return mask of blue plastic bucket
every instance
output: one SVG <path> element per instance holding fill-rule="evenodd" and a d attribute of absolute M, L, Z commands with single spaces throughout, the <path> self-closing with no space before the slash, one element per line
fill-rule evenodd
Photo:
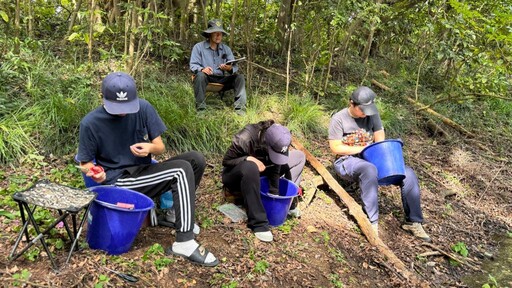
<path fill-rule="evenodd" d="M 270 225 L 275 227 L 282 225 L 286 221 L 287 215 L 294 197 L 298 196 L 298 186 L 292 182 L 286 179 L 282 178 L 279 179 L 279 195 L 269 194 L 269 183 L 268 178 L 264 176 L 260 178 L 260 191 L 262 203 L 265 209 L 269 223 Z"/>
<path fill-rule="evenodd" d="M 129 250 L 145 219 L 148 211 L 154 206 L 153 200 L 145 195 L 141 193 L 131 190 L 114 186 L 96 186 L 89 189 L 97 194 L 96 199 L 92 202 L 88 216 L 88 222 L 87 241 L 91 249 L 96 249 L 103 250 L 112 255 L 118 255 L 126 252 Z M 120 208 L 115 205 L 119 202 L 134 205 L 133 209 Z"/>
<path fill-rule="evenodd" d="M 402 149 L 403 143 L 398 140 L 390 139 L 374 143 L 364 148 L 361 154 L 364 159 L 372 163 L 376 166 L 378 173 L 378 181 L 379 185 L 391 185 L 400 183 L 405 177 L 405 166 Z"/>

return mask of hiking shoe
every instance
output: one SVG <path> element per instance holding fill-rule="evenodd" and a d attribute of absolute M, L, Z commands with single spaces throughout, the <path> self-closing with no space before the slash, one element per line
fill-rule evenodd
<path fill-rule="evenodd" d="M 257 238 L 261 241 L 266 242 L 272 242 L 273 240 L 273 236 L 271 232 L 272 231 L 266 231 L 262 232 L 256 232 L 254 233 L 256 238 Z"/>
<path fill-rule="evenodd" d="M 203 107 L 199 108 L 196 109 L 198 117 L 199 116 L 205 116 L 207 113 L 206 107 L 203 108 Z"/>
<path fill-rule="evenodd" d="M 402 229 L 409 231 L 416 237 L 422 239 L 422 240 L 427 242 L 431 242 L 431 238 L 429 236 L 424 230 L 421 223 L 417 222 L 412 222 L 414 223 L 406 223 L 402 225 Z"/>
<path fill-rule="evenodd" d="M 172 223 L 174 223 L 176 222 L 176 218 L 175 211 L 172 207 L 171 209 L 167 209 L 165 213 L 165 221 Z M 200 228 L 195 222 L 194 225 L 193 232 L 196 236 L 197 235 L 200 233 Z"/>
<path fill-rule="evenodd" d="M 288 214 L 289 216 L 295 218 L 299 218 L 301 216 L 301 212 L 299 208 L 297 207 L 293 209 L 290 209 L 288 212 Z"/>
<path fill-rule="evenodd" d="M 377 236 L 377 237 L 379 236 L 378 229 L 378 222 L 373 223 L 371 225 L 373 230 Z"/>

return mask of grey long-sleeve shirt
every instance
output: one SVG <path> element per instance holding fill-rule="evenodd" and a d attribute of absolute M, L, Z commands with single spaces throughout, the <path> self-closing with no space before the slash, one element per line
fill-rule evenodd
<path fill-rule="evenodd" d="M 222 76 L 224 75 L 223 71 L 219 67 L 220 65 L 235 59 L 231 49 L 226 44 L 220 43 L 217 50 L 213 50 L 210 46 L 209 40 L 205 40 L 195 44 L 192 50 L 190 61 L 189 65 L 191 72 L 195 74 L 199 72 L 204 68 L 210 66 L 213 70 L 213 74 L 217 76 Z M 238 66 L 234 63 L 231 73 L 236 73 L 238 70 Z"/>

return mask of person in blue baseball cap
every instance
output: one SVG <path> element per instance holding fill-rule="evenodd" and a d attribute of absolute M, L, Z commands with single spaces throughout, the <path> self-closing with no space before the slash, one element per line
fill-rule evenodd
<path fill-rule="evenodd" d="M 362 158 L 360 154 L 365 147 L 373 143 L 385 140 L 384 128 L 375 102 L 376 96 L 375 92 L 368 87 L 362 86 L 354 90 L 349 99 L 349 106 L 333 115 L 330 122 L 328 139 L 331 150 L 336 156 L 334 163 L 334 169 L 341 178 L 350 182 L 358 182 L 361 192 L 361 198 L 367 215 L 374 231 L 378 236 L 378 221 L 379 217 L 378 196 L 378 182 L 376 166 Z M 416 237 L 430 243 L 431 239 L 422 227 L 423 217 L 420 201 L 421 196 L 418 179 L 411 167 L 405 166 L 405 179 L 399 183 L 405 215 L 405 223 L 401 226 L 404 230 L 409 231 Z"/>
<path fill-rule="evenodd" d="M 156 164 L 152 164 L 152 155 L 162 155 L 166 149 L 161 136 L 167 129 L 154 107 L 147 101 L 138 97 L 135 81 L 130 75 L 122 72 L 113 72 L 104 78 L 101 89 L 103 97 L 103 105 L 88 113 L 80 122 L 78 153 L 76 157 L 84 171 L 101 171 L 96 173 L 90 172 L 86 174 L 99 184 L 112 185 L 137 191 L 153 198 L 157 197 L 168 191 L 172 191 L 175 215 L 174 224 L 176 231 L 175 242 L 166 250 L 167 254 L 172 254 L 182 256 L 194 263 L 205 266 L 215 266 L 219 263 L 218 259 L 195 240 L 195 235 L 201 231 L 195 222 L 195 195 L 205 169 L 206 163 L 204 156 L 199 152 L 193 151 L 181 154 Z M 104 169 L 92 169 L 98 165 Z"/>
<path fill-rule="evenodd" d="M 269 180 L 269 193 L 279 194 L 279 178 L 282 176 L 299 186 L 303 169 L 306 161 L 305 154 L 298 150 L 289 150 L 292 138 L 290 131 L 286 127 L 276 123 L 272 119 L 254 124 L 249 124 L 236 134 L 222 161 L 223 168 L 222 181 L 225 187 L 231 194 L 242 197 L 248 218 L 247 225 L 259 240 L 266 242 L 273 242 L 273 236 L 271 232 L 265 210 L 261 201 L 260 190 L 260 176 L 266 176 Z M 301 216 L 294 200 L 289 215 L 296 217 Z"/>

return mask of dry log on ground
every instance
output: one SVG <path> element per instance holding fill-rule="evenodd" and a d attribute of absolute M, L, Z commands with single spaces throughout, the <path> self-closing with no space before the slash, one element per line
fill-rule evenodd
<path fill-rule="evenodd" d="M 480 270 L 479 268 L 469 263 L 463 259 L 452 253 L 447 252 L 435 245 L 430 243 L 425 242 L 421 245 L 429 247 L 433 249 L 447 257 L 457 262 L 465 265 L 469 267 L 474 270 Z"/>
<path fill-rule="evenodd" d="M 463 134 L 474 139 L 475 135 L 462 127 L 462 126 L 448 118 L 444 116 L 422 104 L 409 97 L 405 96 L 403 97 L 414 106 L 418 108 L 417 110 L 424 112 L 439 118 L 442 122 L 458 131 Z M 371 83 L 380 88 L 387 91 L 392 91 L 392 89 L 381 83 L 373 79 L 372 78 Z"/>
<path fill-rule="evenodd" d="M 429 287 L 428 284 L 419 280 L 415 275 L 408 270 L 405 265 L 387 246 L 374 232 L 368 219 L 361 206 L 350 196 L 330 173 L 300 142 L 293 138 L 292 144 L 295 148 L 304 152 L 307 160 L 323 178 L 329 186 L 341 199 L 347 207 L 350 213 L 356 220 L 361 230 L 371 244 L 376 247 L 387 260 L 396 270 L 396 272 L 402 276 L 415 286 Z"/>
<path fill-rule="evenodd" d="M 316 176 L 318 177 L 314 177 L 311 182 L 312 182 L 313 187 L 304 192 L 305 196 L 304 197 L 304 203 L 302 206 L 303 208 L 307 208 L 310 204 L 316 193 L 316 192 L 318 189 L 317 187 L 323 184 L 324 182 L 322 177 L 320 176 Z"/>

